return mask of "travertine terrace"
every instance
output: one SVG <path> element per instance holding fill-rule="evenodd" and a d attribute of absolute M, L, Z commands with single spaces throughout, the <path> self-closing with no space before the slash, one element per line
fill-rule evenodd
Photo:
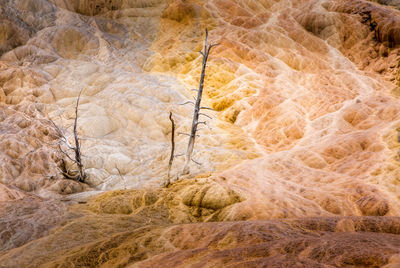
<path fill-rule="evenodd" d="M 400 1 L 334 0 L 111 0 L 0 0 L 0 267 L 400 267 Z M 192 100 L 199 80 L 202 58 L 200 54 L 206 27 L 211 42 L 220 44 L 210 53 L 202 105 L 215 109 L 205 111 L 207 124 L 199 133 L 193 158 L 201 164 L 192 163 L 190 175 L 180 175 L 185 159 L 177 155 L 172 168 L 173 183 L 164 188 L 169 157 L 171 127 L 168 115 L 173 112 L 178 134 L 190 131 L 192 106 L 181 104 Z M 85 184 L 65 179 L 58 170 L 65 157 L 58 149 L 59 137 L 50 119 L 63 128 L 71 138 L 76 98 L 82 90 L 78 124 L 86 170 L 89 176 Z M 183 154 L 189 137 L 177 134 L 177 154 Z"/>

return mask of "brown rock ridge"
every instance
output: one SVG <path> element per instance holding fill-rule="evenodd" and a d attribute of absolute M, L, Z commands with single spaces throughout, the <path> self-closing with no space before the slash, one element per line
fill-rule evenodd
<path fill-rule="evenodd" d="M 184 267 L 193 266 L 212 267 L 225 265 L 235 267 L 279 267 L 283 264 L 295 267 L 374 267 L 379 266 L 395 267 L 399 264 L 400 244 L 400 221 L 398 217 L 324 217 L 278 220 L 218 222 L 183 224 L 179 223 L 198 221 L 198 216 L 193 216 L 192 210 L 187 208 L 185 197 L 179 202 L 180 191 L 186 187 L 197 187 L 202 190 L 202 185 L 184 183 L 173 186 L 167 190 L 147 191 L 119 191 L 111 192 L 92 198 L 87 204 L 75 205 L 68 212 L 70 216 L 64 216 L 64 223 L 39 239 L 32 241 L 24 246 L 7 251 L 0 259 L 0 264 L 6 267 L 117 267 L 121 266 L 138 267 Z M 205 197 L 201 205 L 205 211 L 217 208 Z"/>
<path fill-rule="evenodd" d="M 190 180 L 176 184 L 168 189 L 112 191 L 94 197 L 86 201 L 80 201 L 81 205 L 75 205 L 66 210 L 66 206 L 57 201 L 38 202 L 39 200 L 28 198 L 13 202 L 9 202 L 0 221 L 6 227 L 1 234 L 3 244 L 3 255 L 0 259 L 0 264 L 9 267 L 54 265 L 53 261 L 63 255 L 76 260 L 64 260 L 63 263 L 79 266 L 83 265 L 95 267 L 100 262 L 107 262 L 111 263 L 120 262 L 119 258 L 107 257 L 103 260 L 97 260 L 99 241 L 103 239 L 106 244 L 110 242 L 117 247 L 126 239 L 125 233 L 141 228 L 153 229 L 145 226 L 161 226 L 176 223 L 184 223 L 223 220 L 230 206 L 242 200 L 238 194 L 218 184 L 203 180 L 196 182 Z M 93 255 L 94 259 L 87 259 L 87 254 Z M 118 236 L 124 240 L 115 240 L 114 236 Z M 32 233 L 30 237 L 24 233 Z M 79 250 L 82 246 L 86 250 Z"/>
<path fill-rule="evenodd" d="M 336 218 L 315 218 L 279 221 L 264 221 L 197 224 L 193 226 L 185 225 L 168 227 L 159 231 L 160 235 L 152 239 L 155 244 L 158 239 L 166 239 L 176 248 L 171 252 L 162 253 L 143 261 L 128 267 L 161 267 L 165 266 L 176 267 L 217 267 L 221 266 L 238 267 L 280 267 L 284 266 L 297 267 L 379 267 L 388 264 L 389 268 L 398 266 L 399 242 L 399 218 L 349 217 L 338 217 Z M 174 234 L 185 232 L 187 239 L 183 241 L 174 238 Z"/>

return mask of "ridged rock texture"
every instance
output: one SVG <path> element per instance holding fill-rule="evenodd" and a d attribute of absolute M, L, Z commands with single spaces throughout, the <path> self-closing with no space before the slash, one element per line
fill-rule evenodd
<path fill-rule="evenodd" d="M 0 0 L 0 267 L 400 267 L 400 1 L 334 0 L 46 0 Z M 218 44 L 211 52 L 207 67 L 202 106 L 213 107 L 200 117 L 208 124 L 199 131 L 189 175 L 181 175 L 188 138 L 194 106 L 181 104 L 194 99 L 200 76 L 203 44 L 207 27 L 210 42 Z M 78 131 L 81 142 L 84 166 L 88 175 L 85 183 L 65 179 L 59 169 L 72 163 L 59 149 L 61 141 L 55 123 L 72 142 L 76 100 L 80 92 Z M 171 110 L 176 124 L 176 156 L 171 170 L 172 183 L 164 188 L 170 151 L 171 124 L 168 117 Z"/>

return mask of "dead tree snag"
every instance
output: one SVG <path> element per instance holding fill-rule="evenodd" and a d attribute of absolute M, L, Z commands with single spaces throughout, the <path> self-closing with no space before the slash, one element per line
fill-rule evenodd
<path fill-rule="evenodd" d="M 175 145 L 175 123 L 172 117 L 172 112 L 170 112 L 169 117 L 169 118 L 171 122 L 171 152 L 168 166 L 167 179 L 165 185 L 167 188 L 170 183 L 170 173 L 172 166 L 174 157 Z"/>
<path fill-rule="evenodd" d="M 76 166 L 77 169 L 75 170 L 68 169 L 66 162 L 62 159 L 62 164 L 60 168 L 60 172 L 64 175 L 65 178 L 75 180 L 81 182 L 85 182 L 87 175 L 85 172 L 84 166 L 82 162 L 82 157 L 80 141 L 77 131 L 78 115 L 80 96 L 81 98 L 82 89 L 78 96 L 75 107 L 75 114 L 74 123 L 73 127 L 74 145 L 71 145 L 66 136 L 60 127 L 56 125 L 54 121 L 50 119 L 51 122 L 55 128 L 59 137 L 61 141 L 61 144 L 59 144 L 59 151 L 71 161 L 73 162 L 73 166 Z"/>
<path fill-rule="evenodd" d="M 194 112 L 193 117 L 191 131 L 188 144 L 187 150 L 185 156 L 185 164 L 182 173 L 184 175 L 189 174 L 190 170 L 189 164 L 192 160 L 192 155 L 196 136 L 197 128 L 199 124 L 206 124 L 206 122 L 199 122 L 199 116 L 203 114 L 199 113 L 201 109 L 209 109 L 209 108 L 199 106 L 201 105 L 202 95 L 204 87 L 204 80 L 208 57 L 210 52 L 213 47 L 218 44 L 208 44 L 208 31 L 206 28 L 206 34 L 205 39 L 204 50 L 199 52 L 203 56 L 202 65 L 202 69 L 200 78 L 199 87 L 196 91 L 198 92 L 197 97 L 195 100 Z M 189 103 L 191 102 L 186 102 Z"/>

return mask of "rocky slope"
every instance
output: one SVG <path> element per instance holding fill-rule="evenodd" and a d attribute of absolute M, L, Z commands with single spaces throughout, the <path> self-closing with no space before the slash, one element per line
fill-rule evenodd
<path fill-rule="evenodd" d="M 0 267 L 159 267 L 218 267 L 222 266 L 245 267 L 374 267 L 378 266 L 395 267 L 400 265 L 400 164 L 399 160 L 400 104 L 400 14 L 397 1 L 287 0 L 174 0 L 164 1 L 117 0 L 105 1 L 69 0 L 0 0 Z M 175 182 L 167 188 L 160 187 L 165 180 L 169 154 L 171 129 L 168 115 L 171 110 L 177 123 L 177 132 L 189 132 L 192 107 L 180 104 L 192 99 L 200 75 L 201 57 L 205 28 L 209 28 L 210 41 L 220 44 L 212 51 L 208 66 L 203 104 L 214 108 L 196 143 L 194 157 L 202 165 L 192 164 L 190 176 L 180 176 L 184 158 L 176 157 L 172 170 Z M 82 90 L 78 126 L 85 166 L 89 176 L 86 184 L 64 179 L 58 169 L 67 158 L 57 149 L 60 140 L 50 118 L 71 138 L 76 98 Z M 177 154 L 183 153 L 187 142 L 186 135 L 177 135 Z"/>

